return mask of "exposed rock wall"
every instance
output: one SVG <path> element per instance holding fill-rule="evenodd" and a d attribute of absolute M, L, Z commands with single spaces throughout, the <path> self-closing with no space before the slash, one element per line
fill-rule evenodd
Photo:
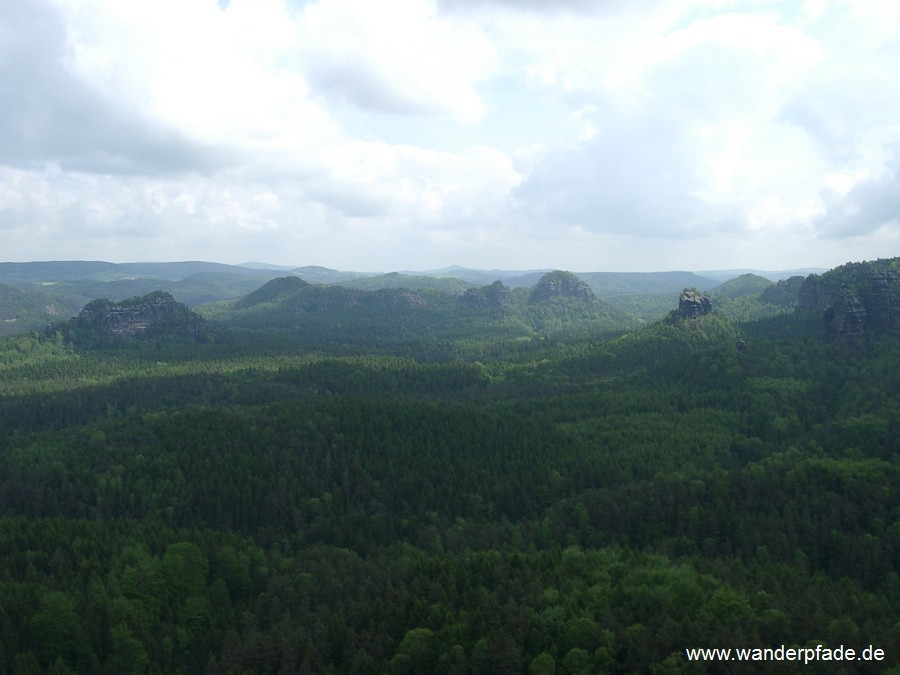
<path fill-rule="evenodd" d="M 900 271 L 889 270 L 869 273 L 859 291 L 860 302 L 865 306 L 867 314 L 867 328 L 878 331 L 886 331 L 900 336 Z"/>
<path fill-rule="evenodd" d="M 826 334 L 830 337 L 837 337 L 850 345 L 864 345 L 866 336 L 867 312 L 865 307 L 848 288 L 843 288 L 828 309 L 824 313 L 824 318 Z"/>
<path fill-rule="evenodd" d="M 141 298 L 137 298 L 119 303 L 113 303 L 107 300 L 100 300 L 87 304 L 77 318 L 77 322 L 82 325 L 92 326 L 102 334 L 114 337 L 131 337 L 145 332 L 152 328 L 178 324 L 179 329 L 194 328 L 201 319 L 177 301 L 168 293 L 157 291 Z"/>
<path fill-rule="evenodd" d="M 681 294 L 679 298 L 679 307 L 678 312 L 680 317 L 686 319 L 695 319 L 710 313 L 712 308 L 709 296 L 692 289 L 685 289 Z"/>
<path fill-rule="evenodd" d="M 402 289 L 382 289 L 362 296 L 366 305 L 377 307 L 388 308 L 400 307 L 405 308 L 414 308 L 425 307 L 427 304 L 422 296 L 416 291 L 400 288 Z"/>
<path fill-rule="evenodd" d="M 570 272 L 556 271 L 544 274 L 532 290 L 529 296 L 529 303 L 542 302 L 562 297 L 575 299 L 592 303 L 597 301 L 596 297 L 590 287 L 583 281 Z"/>
<path fill-rule="evenodd" d="M 498 280 L 491 285 L 475 289 L 468 289 L 462 296 L 461 301 L 467 308 L 479 310 L 496 309 L 508 306 L 512 301 L 512 296 L 511 291 Z"/>
<path fill-rule="evenodd" d="M 848 279 L 850 286 L 837 275 L 832 278 L 811 275 L 805 279 L 801 288 L 798 301 L 799 310 L 809 312 L 822 311 L 824 333 L 829 337 L 854 345 L 863 345 L 868 335 L 874 333 L 887 333 L 900 336 L 900 270 L 859 271 L 855 278 Z"/>
<path fill-rule="evenodd" d="M 798 297 L 798 308 L 802 311 L 810 311 L 818 309 L 824 310 L 831 305 L 834 298 L 834 293 L 829 290 L 821 276 L 814 274 L 810 274 L 806 278 L 801 286 Z"/>

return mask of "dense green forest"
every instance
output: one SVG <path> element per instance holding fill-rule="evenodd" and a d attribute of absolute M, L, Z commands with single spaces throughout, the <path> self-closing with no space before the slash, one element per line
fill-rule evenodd
<path fill-rule="evenodd" d="M 900 258 L 845 267 L 772 286 L 750 278 L 712 295 L 712 311 L 691 317 L 680 307 L 661 320 L 624 331 L 620 312 L 564 274 L 548 275 L 531 291 L 494 284 L 449 297 L 434 289 L 339 289 L 277 278 L 238 301 L 210 306 L 202 319 L 162 293 L 118 303 L 94 302 L 79 317 L 42 331 L 0 338 L 0 673 L 709 673 L 725 672 L 900 672 Z M 688 661 L 686 648 L 816 646 L 883 649 L 883 661 L 795 664 Z M 144 327 L 150 305 L 169 309 L 150 330 L 122 331 L 124 316 Z"/>

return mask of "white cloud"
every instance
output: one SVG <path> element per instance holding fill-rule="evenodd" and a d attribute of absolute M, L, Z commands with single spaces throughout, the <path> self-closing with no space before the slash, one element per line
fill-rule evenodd
<path fill-rule="evenodd" d="M 290 69 L 286 60 L 296 47 L 292 17 L 278 0 L 234 0 L 224 12 L 211 0 L 163 0 L 153 3 L 124 3 L 113 0 L 61 1 L 70 24 L 68 69 L 108 98 L 176 128 L 189 137 L 206 143 L 229 144 L 256 150 L 268 143 L 288 141 L 295 148 L 304 148 L 336 132 L 330 118 L 307 98 L 308 88 L 302 74 Z"/>
<path fill-rule="evenodd" d="M 766 254 L 790 241 L 795 257 L 838 255 L 842 242 L 887 256 L 897 241 L 894 199 L 900 131 L 899 12 L 890 3 L 701 1 L 516 3 L 505 0 L 322 0 L 292 4 L 284 0 L 162 0 L 151 4 L 110 0 L 36 0 L 12 8 L 0 21 L 0 226 L 8 235 L 7 255 L 33 258 L 107 255 L 118 260 L 153 257 L 273 260 L 375 268 L 462 264 L 604 267 L 603 250 L 625 265 L 628 246 L 640 247 L 639 267 L 685 267 L 666 256 L 686 261 L 730 251 L 752 251 L 758 262 L 734 260 L 734 266 L 762 265 Z M 796 266 L 835 262 L 803 259 Z"/>
<path fill-rule="evenodd" d="M 305 67 L 314 86 L 326 96 L 343 100 L 366 109 L 391 113 L 441 113 L 463 122 L 476 122 L 483 114 L 483 105 L 475 85 L 491 70 L 493 57 L 491 45 L 471 26 L 464 26 L 451 19 L 439 18 L 436 9 L 431 3 L 418 0 L 395 0 L 383 3 L 360 2 L 353 0 L 323 0 L 305 7 L 298 23 L 299 42 Z"/>
<path fill-rule="evenodd" d="M 626 232 L 646 237 L 682 237 L 691 232 L 764 231 L 776 235 L 808 226 L 821 204 L 818 194 L 833 168 L 806 129 L 784 116 L 784 109 L 830 56 L 835 44 L 824 46 L 815 32 L 805 33 L 807 17 L 792 17 L 738 3 L 730 3 L 734 11 L 718 13 L 700 3 L 674 3 L 641 26 L 637 15 L 623 13 L 589 22 L 581 16 L 522 16 L 504 28 L 510 35 L 520 30 L 530 38 L 516 41 L 529 83 L 597 112 L 588 118 L 591 132 L 575 142 L 549 149 L 515 195 L 521 212 L 538 214 L 549 223 L 575 224 L 599 232 Z"/>

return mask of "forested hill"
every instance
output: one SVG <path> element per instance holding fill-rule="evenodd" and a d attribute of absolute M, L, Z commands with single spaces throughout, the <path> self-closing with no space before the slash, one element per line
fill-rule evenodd
<path fill-rule="evenodd" d="M 711 290 L 711 293 L 720 297 L 739 297 L 759 293 L 775 284 L 771 281 L 758 275 L 748 273 L 739 276 L 722 283 Z"/>
<path fill-rule="evenodd" d="M 289 268 L 261 264 L 233 265 L 196 261 L 153 263 L 112 263 L 100 261 L 47 261 L 23 263 L 0 263 L 0 335 L 30 332 L 73 316 L 87 303 L 98 298 L 107 298 L 115 302 L 161 290 L 193 309 L 206 305 L 205 311 L 215 313 L 219 308 L 216 303 L 231 303 L 246 296 L 270 280 L 288 275 L 314 285 L 324 284 L 368 291 L 403 288 L 413 291 L 435 291 L 456 297 L 499 281 L 510 290 L 531 290 L 548 270 L 474 270 L 455 267 L 429 272 L 412 272 L 381 274 L 340 271 L 316 266 Z M 590 287 L 595 296 L 633 320 L 652 322 L 666 315 L 682 288 L 693 287 L 708 290 L 741 274 L 736 272 L 710 272 L 705 276 L 687 272 L 628 273 L 622 272 L 580 272 L 575 276 Z M 741 321 L 776 314 L 785 309 L 781 303 L 744 297 L 722 303 L 721 309 Z M 784 277 L 784 273 L 766 272 L 765 276 L 775 279 Z"/>
<path fill-rule="evenodd" d="M 295 277 L 276 278 L 250 294 L 230 304 L 221 303 L 206 310 L 209 318 L 222 328 L 293 330 L 306 343 L 341 342 L 356 345 L 392 344 L 423 336 L 436 340 L 482 339 L 490 334 L 503 338 L 591 331 L 608 333 L 633 328 L 641 323 L 638 319 L 598 299 L 586 283 L 569 272 L 545 273 L 531 289 L 510 289 L 498 281 L 482 288 L 472 287 L 461 293 L 450 293 L 420 285 L 412 288 L 395 285 L 371 291 L 346 286 L 310 284 Z"/>
<path fill-rule="evenodd" d="M 105 299 L 99 299 L 87 304 L 76 317 L 47 328 L 45 332 L 49 336 L 59 331 L 69 342 L 79 347 L 92 346 L 110 346 L 121 343 L 122 338 L 176 337 L 198 336 L 203 328 L 204 319 L 180 303 L 176 302 L 171 295 L 162 291 L 155 292 L 115 303 Z"/>
<path fill-rule="evenodd" d="M 499 281 L 455 296 L 414 290 L 425 304 L 390 305 L 404 296 L 281 280 L 216 322 L 209 341 L 128 335 L 84 345 L 57 331 L 0 338 L 0 675 L 27 673 L 642 673 L 795 672 L 784 663 L 756 662 L 746 670 L 687 660 L 686 648 L 812 647 L 881 650 L 882 660 L 809 662 L 802 673 L 898 672 L 900 665 L 900 387 L 900 337 L 878 324 L 860 344 L 837 339 L 826 329 L 830 305 L 788 311 L 762 320 L 736 322 L 716 309 L 717 298 L 694 289 L 683 296 L 709 311 L 684 311 L 625 334 L 589 329 L 540 331 L 531 323 L 541 310 L 560 324 L 602 302 L 564 275 L 554 274 L 536 299 Z M 869 314 L 868 276 L 891 268 L 850 269 L 837 294 L 853 293 Z M 454 317 L 429 333 L 415 316 Z M 367 333 L 381 315 L 409 322 Z M 315 318 L 327 316 L 333 332 L 312 333 Z M 892 307 L 892 285 L 877 305 Z"/>
<path fill-rule="evenodd" d="M 0 335 L 42 330 L 48 324 L 63 321 L 76 315 L 84 305 L 98 298 L 107 298 L 115 303 L 159 290 L 169 293 L 180 302 L 192 307 L 200 304 L 243 296 L 284 272 L 244 268 L 237 266 L 203 262 L 150 263 L 112 263 L 96 261 L 49 261 L 25 263 L 0 263 Z"/>

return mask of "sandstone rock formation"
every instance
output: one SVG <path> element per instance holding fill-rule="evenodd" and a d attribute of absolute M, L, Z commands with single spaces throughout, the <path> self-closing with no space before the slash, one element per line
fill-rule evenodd
<path fill-rule="evenodd" d="M 864 281 L 859 290 L 860 302 L 865 306 L 867 315 L 867 324 L 870 329 L 878 331 L 882 330 L 900 336 L 900 271 L 894 270 L 867 273 Z"/>
<path fill-rule="evenodd" d="M 570 272 L 554 271 L 542 276 L 529 295 L 529 303 L 535 303 L 560 298 L 571 298 L 592 303 L 598 301 L 589 285 Z"/>
<path fill-rule="evenodd" d="M 191 332 L 198 326 L 202 319 L 173 298 L 169 293 L 157 291 L 147 295 L 116 303 L 106 300 L 96 300 L 85 306 L 75 320 L 78 326 L 89 328 L 104 336 L 111 337 L 133 337 L 153 329 L 168 327 L 180 332 Z"/>
<path fill-rule="evenodd" d="M 487 286 L 475 289 L 468 289 L 461 298 L 461 302 L 470 309 L 481 310 L 497 309 L 508 306 L 512 301 L 512 296 L 511 291 L 498 280 Z"/>
<path fill-rule="evenodd" d="M 824 333 L 827 337 L 840 340 L 852 345 L 862 345 L 871 333 L 887 333 L 900 336 L 900 271 L 893 269 L 874 269 L 871 262 L 841 266 L 822 276 L 812 274 L 804 280 L 799 296 L 798 310 L 809 313 L 821 312 Z"/>
<path fill-rule="evenodd" d="M 399 289 L 382 289 L 365 294 L 362 297 L 365 304 L 375 307 L 388 308 L 412 308 L 425 307 L 427 304 L 422 295 L 415 291 L 403 288 Z"/>
<path fill-rule="evenodd" d="M 711 302 L 709 296 L 694 289 L 685 289 L 681 294 L 679 298 L 679 305 L 678 314 L 680 318 L 687 319 L 696 319 L 711 312 Z"/>
<path fill-rule="evenodd" d="M 829 337 L 836 337 L 849 344 L 858 345 L 864 344 L 866 335 L 867 312 L 865 307 L 851 291 L 845 285 L 823 314 L 826 333 Z"/>

